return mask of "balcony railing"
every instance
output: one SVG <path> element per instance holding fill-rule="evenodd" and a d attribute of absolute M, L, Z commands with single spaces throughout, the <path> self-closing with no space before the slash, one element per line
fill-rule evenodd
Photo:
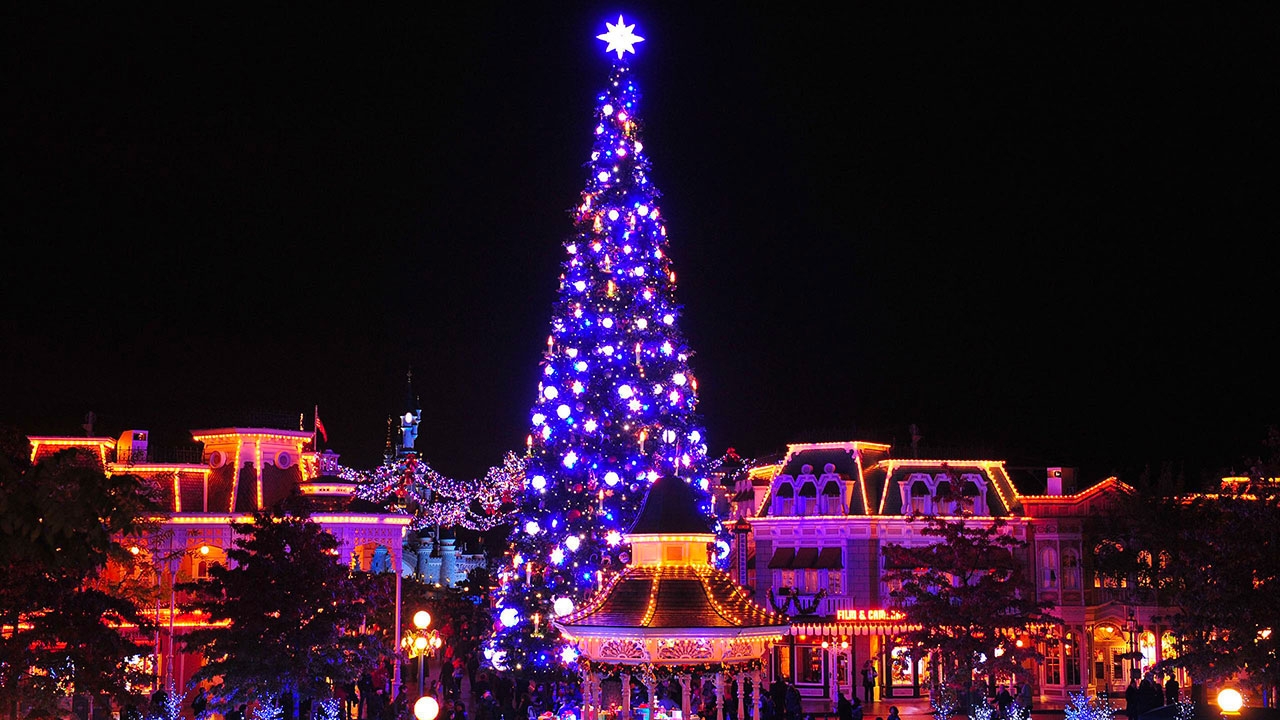
<path fill-rule="evenodd" d="M 124 465 L 151 464 L 199 464 L 203 462 L 202 448 L 195 446 L 186 447 L 151 447 L 140 449 L 121 448 L 117 449 L 115 462 Z"/>

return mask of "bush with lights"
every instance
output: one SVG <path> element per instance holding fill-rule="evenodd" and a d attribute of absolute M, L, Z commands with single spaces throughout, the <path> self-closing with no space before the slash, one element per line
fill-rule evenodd
<path fill-rule="evenodd" d="M 680 307 L 675 300 L 676 277 L 668 253 L 667 233 L 639 135 L 637 86 L 624 56 L 639 40 L 621 18 L 601 37 L 618 56 L 603 91 L 596 97 L 594 136 L 586 186 L 573 213 L 576 231 L 564 244 L 565 257 L 535 400 L 531 411 L 525 486 L 494 603 L 495 631 L 484 654 L 494 668 L 532 676 L 552 674 L 577 658 L 549 622 L 571 612 L 595 589 L 603 576 L 627 561 L 620 534 L 633 522 L 648 486 L 661 475 L 675 473 L 700 486 L 710 516 L 704 469 L 706 442 L 695 415 L 697 382 L 689 364 L 690 352 L 679 330 Z"/>

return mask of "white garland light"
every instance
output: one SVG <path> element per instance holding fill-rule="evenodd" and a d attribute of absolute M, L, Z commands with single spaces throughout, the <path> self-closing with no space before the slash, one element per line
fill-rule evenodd
<path fill-rule="evenodd" d="M 412 455 L 386 463 L 370 472 L 341 467 L 338 476 L 344 480 L 356 483 L 355 496 L 375 504 L 390 501 L 390 507 L 396 512 L 413 516 L 410 528 L 417 530 L 428 525 L 461 526 L 472 530 L 485 531 L 509 521 L 509 512 L 502 512 L 502 506 L 520 495 L 524 484 L 524 459 L 508 451 L 502 467 L 491 467 L 483 480 L 458 481 L 446 477 L 435 471 L 424 461 Z M 478 515 L 472 509 L 472 502 L 478 502 L 486 515 Z"/>

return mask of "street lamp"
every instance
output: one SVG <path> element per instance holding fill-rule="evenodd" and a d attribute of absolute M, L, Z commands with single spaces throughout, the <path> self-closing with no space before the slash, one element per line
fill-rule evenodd
<path fill-rule="evenodd" d="M 431 643 L 425 632 L 431 621 L 431 616 L 426 610 L 420 610 L 413 615 L 413 623 L 420 633 L 413 641 L 413 647 L 418 657 L 418 673 L 419 677 L 418 694 L 421 699 L 424 692 L 424 676 L 427 645 Z M 418 709 L 415 705 L 415 714 Z M 433 712 L 432 717 L 436 716 Z"/>
<path fill-rule="evenodd" d="M 427 696 L 422 696 L 415 702 L 414 709 L 414 715 L 417 720 L 435 720 L 439 713 L 439 704 L 434 698 Z"/>
<path fill-rule="evenodd" d="M 1241 709 L 1243 704 L 1243 699 L 1240 693 L 1236 690 L 1232 688 L 1224 688 L 1217 696 L 1218 703 L 1223 719 L 1232 716 L 1237 715 Z"/>
<path fill-rule="evenodd" d="M 1131 679 L 1138 679 L 1138 673 L 1137 660 L 1140 655 L 1137 649 L 1137 630 L 1134 607 L 1130 606 L 1127 611 L 1127 615 L 1126 628 L 1128 633 L 1129 647 L 1128 655 L 1130 660 L 1130 675 Z"/>

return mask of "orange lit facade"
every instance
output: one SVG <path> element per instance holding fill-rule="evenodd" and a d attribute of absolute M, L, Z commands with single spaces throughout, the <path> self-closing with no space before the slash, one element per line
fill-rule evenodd
<path fill-rule="evenodd" d="M 1040 496 L 1021 493 L 1004 461 L 892 458 L 889 445 L 862 442 L 792 444 L 782 458 L 739 474 L 732 492 L 731 518 L 744 517 L 751 526 L 749 541 L 735 548 L 730 567 L 743 568 L 741 580 L 754 588 L 756 601 L 792 617 L 788 636 L 772 650 L 772 671 L 792 678 L 810 709 L 828 706 L 837 689 L 863 696 L 861 671 L 869 662 L 877 671 L 875 698 L 927 696 L 935 677 L 928 658 L 912 658 L 893 638 L 907 628 L 905 614 L 894 604 L 893 589 L 881 580 L 887 568 L 882 550 L 887 544 L 928 545 L 935 539 L 921 535 L 923 523 L 906 521 L 913 512 L 935 516 L 970 515 L 974 524 L 1005 519 L 1009 533 L 1028 544 L 1017 556 L 1035 579 L 1038 596 L 1055 604 L 1054 613 L 1063 620 L 1038 667 L 1027 667 L 1037 698 L 1061 701 L 1071 690 L 1122 691 L 1133 665 L 1142 670 L 1171 652 L 1173 638 L 1154 620 L 1160 613 L 1153 596 L 1131 592 L 1125 587 L 1101 587 L 1092 574 L 1084 519 L 1097 514 L 1130 488 L 1112 477 L 1077 494 L 1070 468 L 1048 468 L 1044 474 L 1017 478 L 1024 487 L 1045 488 Z M 1142 659 L 1116 657 L 1129 651 L 1131 639 Z M 737 555 L 746 552 L 747 563 L 739 565 Z"/>
<path fill-rule="evenodd" d="M 401 568 L 404 540 L 409 520 L 405 515 L 352 511 L 353 485 L 338 478 L 338 456 L 329 450 L 322 454 L 312 451 L 312 432 L 268 428 L 230 427 L 191 431 L 196 444 L 181 462 L 158 462 L 163 455 L 149 447 L 147 430 L 128 430 L 117 438 L 29 436 L 33 463 L 69 447 L 83 448 L 98 456 L 107 474 L 130 473 L 153 482 L 168 513 L 152 536 L 134 542 L 130 551 L 151 561 L 136 583 L 156 583 L 158 600 L 151 613 L 157 619 L 158 631 L 145 643 L 153 648 L 153 655 L 136 660 L 153 673 L 159 684 L 170 672 L 180 686 L 199 668 L 200 656 L 181 652 L 180 636 L 188 629 L 207 626 L 206 618 L 178 611 L 174 585 L 206 577 L 214 565 L 229 563 L 227 552 L 234 544 L 233 523 L 250 523 L 253 513 L 289 496 L 296 489 L 313 502 L 312 518 L 340 542 L 336 562 L 366 571 L 379 566 L 389 571 Z M 107 572 L 119 574 L 120 568 L 108 568 Z"/>

